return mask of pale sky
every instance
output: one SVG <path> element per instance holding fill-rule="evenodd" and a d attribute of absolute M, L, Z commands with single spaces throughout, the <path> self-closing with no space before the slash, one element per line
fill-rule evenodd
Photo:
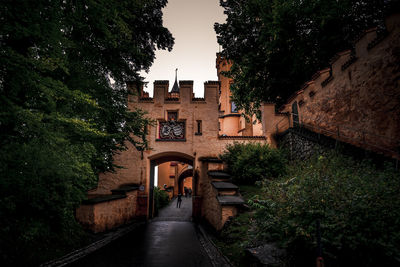
<path fill-rule="evenodd" d="M 193 91 L 197 97 L 202 97 L 204 93 L 204 82 L 210 80 L 217 80 L 217 74 L 215 66 L 216 54 L 219 50 L 215 32 L 213 26 L 215 22 L 221 23 L 225 21 L 225 16 L 223 13 L 223 8 L 219 6 L 219 0 L 169 0 L 167 5 L 163 10 L 163 25 L 169 29 L 175 39 L 175 44 L 171 52 L 160 50 L 156 51 L 156 58 L 148 73 L 142 73 L 146 82 L 149 82 L 145 91 L 149 91 L 152 96 L 154 80 L 169 80 L 171 89 L 175 79 L 175 69 L 178 68 L 178 80 L 194 80 L 194 87 Z"/>

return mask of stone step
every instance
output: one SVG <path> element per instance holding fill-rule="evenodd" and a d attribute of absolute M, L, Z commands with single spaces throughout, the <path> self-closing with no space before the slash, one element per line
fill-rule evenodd
<path fill-rule="evenodd" d="M 232 180 L 230 179 L 217 178 L 213 178 L 212 177 L 211 182 L 232 182 Z"/>
<path fill-rule="evenodd" d="M 220 205 L 241 205 L 245 203 L 245 202 L 242 197 L 238 196 L 217 196 L 217 199 Z"/>
<path fill-rule="evenodd" d="M 218 196 L 237 196 L 238 194 L 237 190 L 219 190 L 218 192 Z"/>
<path fill-rule="evenodd" d="M 200 157 L 199 160 L 203 162 L 216 163 L 222 163 L 224 162 L 220 159 L 216 157 Z"/>
<path fill-rule="evenodd" d="M 213 181 L 212 183 L 213 187 L 217 189 L 218 190 L 237 190 L 238 188 L 239 187 L 234 184 L 229 182 L 221 181 Z"/>
<path fill-rule="evenodd" d="M 230 179 L 231 176 L 227 173 L 223 171 L 215 170 L 210 170 L 212 171 L 208 171 L 207 173 L 210 177 L 218 179 Z"/>

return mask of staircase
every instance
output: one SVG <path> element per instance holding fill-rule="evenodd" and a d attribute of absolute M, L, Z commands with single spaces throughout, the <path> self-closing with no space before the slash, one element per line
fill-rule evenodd
<path fill-rule="evenodd" d="M 206 172 L 204 175 L 205 181 L 202 186 L 203 194 L 203 208 L 202 213 L 209 223 L 217 230 L 221 229 L 229 218 L 236 216 L 239 208 L 245 203 L 239 192 L 239 187 L 232 183 L 230 175 L 224 171 L 224 166 L 222 160 L 214 157 L 204 157 L 199 160 L 204 164 L 202 169 Z"/>

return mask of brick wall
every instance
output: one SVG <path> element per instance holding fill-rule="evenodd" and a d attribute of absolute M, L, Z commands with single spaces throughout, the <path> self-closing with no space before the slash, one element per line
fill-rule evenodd
<path fill-rule="evenodd" d="M 331 68 L 317 72 L 310 81 L 305 84 L 302 89 L 295 93 L 287 104 L 280 109 L 284 112 L 293 112 L 292 106 L 297 105 L 299 112 L 299 121 L 313 128 L 314 131 L 319 131 L 327 135 L 335 136 L 347 142 L 373 150 L 381 150 L 386 153 L 392 154 L 398 150 L 400 137 L 400 13 L 386 19 L 387 34 L 378 33 L 377 29 L 366 30 L 354 44 L 354 50 L 350 50 L 339 53 L 333 58 Z"/>
<path fill-rule="evenodd" d="M 102 202 L 94 205 L 81 205 L 76 211 L 76 218 L 85 228 L 89 229 L 95 233 L 105 231 L 128 222 L 137 216 L 136 211 L 137 191 L 133 191 L 127 193 L 125 198 Z"/>

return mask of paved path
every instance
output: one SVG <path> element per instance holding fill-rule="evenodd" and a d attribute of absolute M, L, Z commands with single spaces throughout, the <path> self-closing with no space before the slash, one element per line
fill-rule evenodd
<path fill-rule="evenodd" d="M 68 266 L 90 266 L 103 267 L 108 266 L 123 267 L 121 266 L 175 267 L 185 266 L 208 267 L 212 266 L 208 257 L 198 238 L 195 226 L 191 221 L 192 206 L 191 203 L 192 199 L 183 197 L 182 200 L 181 208 L 176 208 L 176 199 L 168 206 L 159 212 L 159 216 L 155 218 L 149 223 L 143 226 L 114 242 L 82 259 Z"/>
<path fill-rule="evenodd" d="M 177 199 L 175 198 L 168 206 L 161 210 L 160 211 L 157 217 L 152 220 L 153 222 L 156 221 L 191 221 L 192 211 L 192 198 L 187 197 L 189 198 L 182 197 L 182 202 L 180 208 L 177 208 Z"/>

